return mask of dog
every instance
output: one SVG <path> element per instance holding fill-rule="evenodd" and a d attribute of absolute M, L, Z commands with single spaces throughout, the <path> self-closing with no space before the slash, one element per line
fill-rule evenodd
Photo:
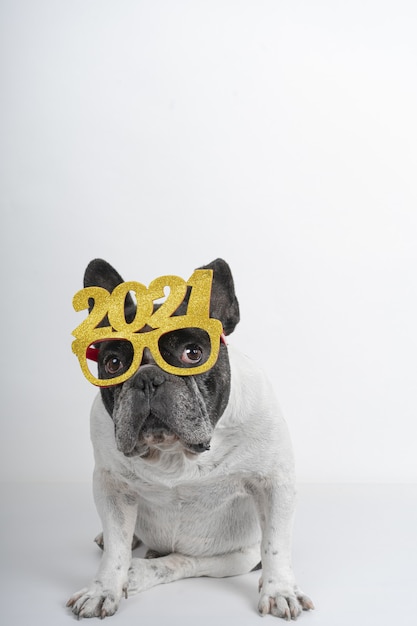
<path fill-rule="evenodd" d="M 67 605 L 77 617 L 106 617 L 115 614 L 122 598 L 161 584 L 189 577 L 226 577 L 244 574 L 262 568 L 258 609 L 261 615 L 269 614 L 286 619 L 296 619 L 303 610 L 314 609 L 313 603 L 296 584 L 291 563 L 291 541 L 295 502 L 295 471 L 290 437 L 270 384 L 260 369 L 247 357 L 227 344 L 223 336 L 232 334 L 240 318 L 231 270 L 224 260 L 218 259 L 199 269 L 210 272 L 212 280 L 209 298 L 210 318 L 221 322 L 224 333 L 216 343 L 217 359 L 209 370 L 193 375 L 188 368 L 204 359 L 204 351 L 210 350 L 206 335 L 198 328 L 184 328 L 168 333 L 169 346 L 162 346 L 176 368 L 175 373 L 162 369 L 149 349 L 144 349 L 140 362 L 132 375 L 121 383 L 101 387 L 91 410 L 91 436 L 95 458 L 93 493 L 103 530 L 97 541 L 104 548 L 100 566 L 91 583 L 70 598 Z M 99 376 L 107 383 L 132 363 L 131 345 L 113 339 L 96 343 Z M 111 294 L 124 280 L 107 261 L 96 259 L 86 267 L 84 288 L 98 287 Z M 127 292 L 124 302 L 126 323 L 133 323 L 138 305 Z M 140 541 L 149 549 L 144 559 L 132 557 L 132 548 Z M 185 313 L 192 289 L 189 284 L 184 300 L 171 318 Z M 110 325 L 107 317 L 99 324 L 101 334 Z M 136 337 L 146 335 L 145 328 Z"/>

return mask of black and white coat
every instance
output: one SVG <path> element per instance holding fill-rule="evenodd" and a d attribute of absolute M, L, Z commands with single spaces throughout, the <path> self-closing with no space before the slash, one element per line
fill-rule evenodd
<path fill-rule="evenodd" d="M 142 364 L 135 376 L 117 389 L 100 391 L 93 405 L 91 415 L 91 436 L 95 454 L 94 497 L 103 526 L 103 555 L 98 572 L 90 584 L 70 598 L 68 605 L 78 617 L 104 617 L 114 614 L 122 597 L 143 591 L 156 585 L 184 578 L 201 576 L 224 577 L 247 573 L 261 565 L 259 612 L 289 619 L 296 619 L 301 611 L 313 608 L 312 602 L 296 585 L 291 562 L 292 531 L 295 499 L 294 463 L 289 433 L 270 385 L 263 373 L 250 359 L 231 347 L 222 345 L 216 366 L 204 375 L 181 377 L 163 374 L 150 358 Z M 211 315 L 221 320 L 229 335 L 238 321 L 238 309 L 230 274 L 224 260 L 211 263 L 214 273 Z M 88 283 L 108 286 L 123 280 L 108 266 L 104 265 L 94 272 L 91 265 L 87 271 Z M 132 544 L 137 536 L 156 558 L 132 558 Z M 149 406 L 148 418 L 141 418 L 139 430 L 134 415 L 143 402 Z M 192 426 L 187 430 L 187 410 L 190 406 Z M 178 414 L 170 421 L 170 406 Z"/>

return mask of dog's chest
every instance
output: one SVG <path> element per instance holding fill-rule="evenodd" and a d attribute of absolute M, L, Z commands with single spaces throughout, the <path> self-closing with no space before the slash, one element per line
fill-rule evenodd
<path fill-rule="evenodd" d="M 258 522 L 253 502 L 245 487 L 245 479 L 240 475 L 224 473 L 215 467 L 210 472 L 207 468 L 199 469 L 195 463 L 177 477 L 164 480 L 157 480 L 146 472 L 129 482 L 131 487 L 137 494 L 139 501 L 136 533 L 147 546 L 164 553 L 177 552 L 196 555 L 212 554 L 221 551 L 236 549 L 250 541 L 254 543 L 259 539 Z"/>

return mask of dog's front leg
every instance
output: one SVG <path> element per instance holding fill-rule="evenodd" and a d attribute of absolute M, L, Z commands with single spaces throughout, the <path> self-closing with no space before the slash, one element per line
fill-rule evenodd
<path fill-rule="evenodd" d="M 74 594 L 70 599 L 67 604 L 78 617 L 98 617 L 103 618 L 116 612 L 123 592 L 127 593 L 128 570 L 131 560 L 131 547 L 137 513 L 137 501 L 135 496 L 128 490 L 124 484 L 114 480 L 108 471 L 96 469 L 94 473 L 94 495 L 97 509 L 103 525 L 104 548 L 101 562 L 96 576 L 90 586 Z"/>
<path fill-rule="evenodd" d="M 270 480 L 264 480 L 255 485 L 254 494 L 258 506 L 262 532 L 261 556 L 263 573 L 260 583 L 260 591 L 261 595 L 258 606 L 261 615 L 270 614 L 286 619 L 296 619 L 302 610 L 306 610 L 314 608 L 313 604 L 309 598 L 303 594 L 296 584 L 292 567 L 292 534 L 295 500 L 295 490 L 293 484 L 277 484 Z"/>

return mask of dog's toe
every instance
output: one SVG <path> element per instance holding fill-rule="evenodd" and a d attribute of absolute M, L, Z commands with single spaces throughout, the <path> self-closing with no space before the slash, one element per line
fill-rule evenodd
<path fill-rule="evenodd" d="M 266 615 L 268 614 L 288 620 L 296 620 L 303 610 L 315 609 L 313 603 L 308 596 L 296 591 L 295 593 L 290 592 L 282 593 L 263 593 L 260 598 L 258 606 L 258 609 L 261 615 Z"/>
<path fill-rule="evenodd" d="M 78 618 L 83 618 L 98 617 L 102 619 L 113 614 L 117 611 L 119 602 L 115 594 L 108 590 L 94 589 L 86 588 L 74 594 L 68 601 L 67 605 Z"/>
<path fill-rule="evenodd" d="M 297 593 L 297 598 L 303 610 L 314 610 L 314 605 L 311 599 L 307 596 L 301 593 Z"/>
<path fill-rule="evenodd" d="M 270 614 L 287 620 L 296 619 L 301 612 L 301 609 L 296 598 L 287 598 L 282 595 L 270 596 L 265 594 L 261 596 L 258 606 L 258 609 L 261 615 L 265 615 Z"/>
<path fill-rule="evenodd" d="M 273 597 L 266 594 L 263 594 L 259 600 L 258 609 L 261 615 L 265 615 L 270 614 L 274 616 L 283 618 L 289 620 L 291 619 L 291 613 L 290 608 L 286 599 L 284 596 L 276 595 L 278 596 Z"/>

